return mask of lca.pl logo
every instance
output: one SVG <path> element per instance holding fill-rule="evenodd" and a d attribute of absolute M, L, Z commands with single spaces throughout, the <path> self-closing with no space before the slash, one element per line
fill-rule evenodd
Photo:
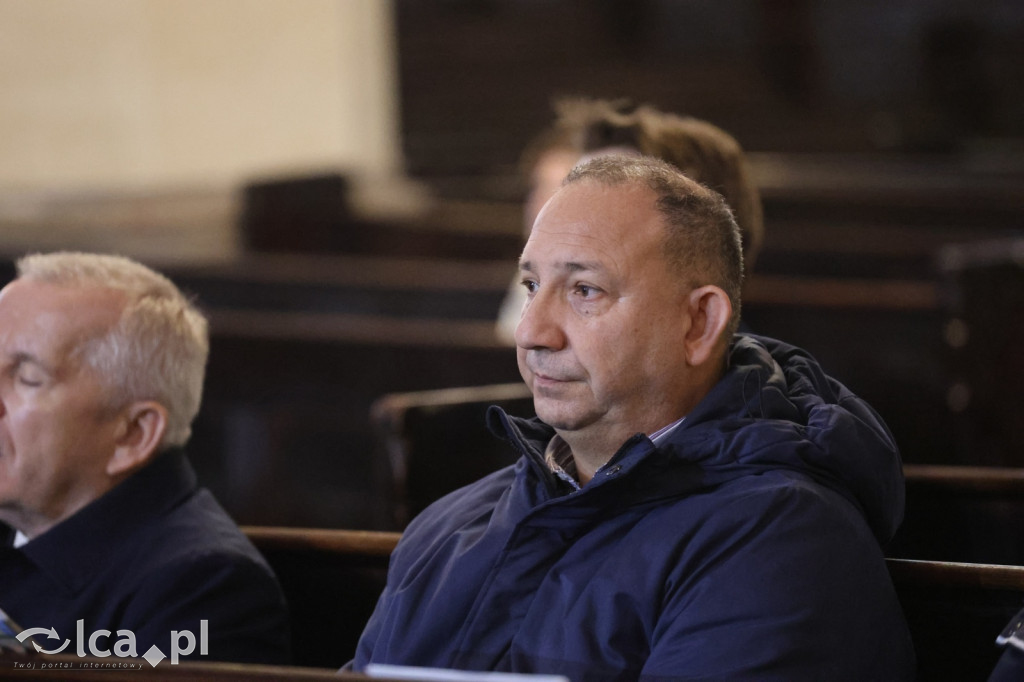
<path fill-rule="evenodd" d="M 109 648 L 103 648 L 104 644 L 109 645 L 112 634 L 109 630 L 102 629 L 92 632 L 86 640 L 84 629 L 84 620 L 80 619 L 76 621 L 76 644 L 75 653 L 83 659 L 87 654 L 99 658 L 106 658 L 112 655 L 122 658 L 137 658 L 136 638 L 132 630 L 122 629 L 116 631 L 117 641 L 112 644 L 113 653 Z M 45 649 L 35 640 L 44 636 L 47 640 L 60 638 L 55 628 L 44 628 L 38 627 L 21 631 L 16 637 L 22 643 L 32 636 L 31 644 L 37 652 L 51 655 L 63 653 L 71 644 L 70 638 L 51 649 Z M 194 652 L 197 644 L 196 636 L 189 630 L 172 630 L 170 634 L 170 660 L 172 665 L 177 664 L 180 656 L 188 656 Z M 154 668 L 168 656 L 154 644 L 141 656 Z M 208 620 L 200 620 L 199 653 L 203 656 L 208 655 Z"/>

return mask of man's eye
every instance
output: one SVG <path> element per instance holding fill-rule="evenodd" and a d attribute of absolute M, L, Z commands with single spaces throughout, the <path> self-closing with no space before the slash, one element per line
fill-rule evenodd
<path fill-rule="evenodd" d="M 583 284 L 577 284 L 576 287 L 576 292 L 585 298 L 589 298 L 594 296 L 599 293 L 600 290 L 597 288 L 589 285 Z"/>
<path fill-rule="evenodd" d="M 16 379 L 19 384 L 30 387 L 40 387 L 44 382 L 44 376 L 40 370 L 29 365 L 19 365 L 14 373 Z"/>
<path fill-rule="evenodd" d="M 38 387 L 42 385 L 42 380 L 35 376 L 27 374 L 19 374 L 17 377 L 18 382 L 23 385 L 30 387 Z"/>
<path fill-rule="evenodd" d="M 528 293 L 535 293 L 538 287 L 538 285 L 536 281 L 528 279 L 524 279 L 521 283 L 526 289 Z"/>

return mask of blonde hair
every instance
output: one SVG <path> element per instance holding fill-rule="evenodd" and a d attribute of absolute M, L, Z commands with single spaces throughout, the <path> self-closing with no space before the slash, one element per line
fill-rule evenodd
<path fill-rule="evenodd" d="M 752 269 L 764 241 L 764 224 L 761 197 L 743 150 L 738 141 L 724 130 L 704 120 L 660 111 L 648 105 L 634 106 L 629 101 L 574 98 L 565 98 L 555 103 L 559 127 L 569 132 L 580 152 L 584 154 L 607 149 L 633 148 L 642 155 L 659 158 L 675 166 L 690 178 L 722 195 L 731 209 L 740 230 L 746 267 Z"/>
<path fill-rule="evenodd" d="M 77 350 L 85 363 L 94 370 L 107 389 L 110 409 L 118 409 L 137 400 L 154 400 L 168 410 L 168 424 L 162 447 L 184 445 L 191 434 L 191 424 L 199 409 L 209 347 L 208 324 L 204 316 L 169 279 L 141 264 L 123 256 L 72 252 L 27 255 L 16 262 L 19 277 L 66 287 L 97 287 L 120 293 L 127 299 L 118 321 L 106 334 L 88 342 Z"/>

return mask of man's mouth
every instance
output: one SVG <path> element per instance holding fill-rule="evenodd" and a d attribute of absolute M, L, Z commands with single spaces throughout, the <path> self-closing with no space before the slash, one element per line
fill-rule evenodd
<path fill-rule="evenodd" d="M 565 375 L 554 375 L 541 372 L 534 372 L 533 377 L 534 385 L 551 386 L 563 384 L 573 380 Z"/>

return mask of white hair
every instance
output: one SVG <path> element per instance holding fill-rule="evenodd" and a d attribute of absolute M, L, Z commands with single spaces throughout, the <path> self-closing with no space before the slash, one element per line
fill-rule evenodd
<path fill-rule="evenodd" d="M 117 323 L 104 335 L 88 342 L 76 350 L 88 366 L 93 369 L 107 389 L 110 409 L 119 409 L 137 400 L 154 400 L 168 409 L 168 425 L 161 447 L 185 445 L 191 433 L 191 424 L 199 409 L 209 346 L 207 320 L 169 279 L 141 264 L 122 256 L 72 252 L 27 255 L 16 262 L 19 277 L 67 287 L 98 287 L 123 294 L 126 301 Z"/>

